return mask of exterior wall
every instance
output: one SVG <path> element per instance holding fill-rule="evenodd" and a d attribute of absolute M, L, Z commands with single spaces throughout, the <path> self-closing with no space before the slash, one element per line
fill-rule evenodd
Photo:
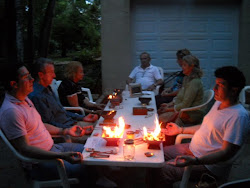
<path fill-rule="evenodd" d="M 125 81 L 129 74 L 132 67 L 132 46 L 130 43 L 131 39 L 130 16 L 130 0 L 101 0 L 102 12 L 102 73 L 103 93 L 106 93 L 115 88 L 121 88 L 125 87 Z M 238 66 L 244 73 L 247 79 L 247 85 L 250 85 L 250 61 L 249 63 L 250 55 L 250 45 L 249 41 L 250 31 L 250 12 L 248 11 L 250 7 L 250 1 L 246 0 L 242 0 L 241 3 L 240 17 L 239 24 L 240 22 L 239 35 Z"/>
<path fill-rule="evenodd" d="M 125 88 L 125 82 L 130 72 L 131 67 L 130 38 L 130 25 L 129 21 L 130 17 L 130 1 L 124 0 L 101 0 L 102 25 L 101 33 L 102 39 L 102 80 L 103 92 L 104 94 L 109 93 L 115 88 Z"/>
<path fill-rule="evenodd" d="M 248 0 L 243 0 L 241 6 L 240 24 L 239 33 L 239 67 L 243 72 L 246 77 L 247 82 L 245 83 L 248 85 L 250 85 L 250 14 L 249 10 L 250 8 L 250 1 Z"/>

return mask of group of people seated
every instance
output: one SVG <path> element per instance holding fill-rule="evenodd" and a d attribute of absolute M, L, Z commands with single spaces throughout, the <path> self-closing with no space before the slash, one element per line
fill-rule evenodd
<path fill-rule="evenodd" d="M 79 81 L 83 79 L 83 66 L 77 62 L 73 62 L 67 65 L 65 73 L 66 78 L 62 82 L 58 90 L 60 102 L 52 91 L 50 85 L 55 76 L 54 65 L 52 60 L 45 58 L 39 58 L 32 68 L 34 79 L 29 71 L 29 67 L 22 64 L 10 64 L 6 68 L 7 75 L 0 79 L 5 83 L 6 93 L 0 111 L 0 127 L 13 146 L 24 155 L 28 157 L 43 159 L 51 159 L 60 158 L 64 160 L 66 170 L 69 177 L 78 177 L 80 181 L 79 187 L 95 187 L 88 177 L 96 173 L 93 168 L 85 166 L 83 157 L 81 153 L 84 148 L 82 137 L 89 134 L 93 131 L 93 122 L 86 121 L 86 116 L 66 111 L 62 105 L 79 106 L 84 107 L 87 113 L 100 113 L 105 106 L 90 103 L 82 94 Z M 163 168 L 157 169 L 157 173 L 152 172 L 158 187 L 169 186 L 176 181 L 180 180 L 184 170 L 183 166 L 194 165 L 193 175 L 200 175 L 205 172 L 219 178 L 230 166 L 223 166 L 218 163 L 232 157 L 245 142 L 249 129 L 249 115 L 238 101 L 239 93 L 245 85 L 245 77 L 237 67 L 229 66 L 218 68 L 215 72 L 216 82 L 214 88 L 216 101 L 208 114 L 204 116 L 203 112 L 198 111 L 185 114 L 179 122 L 172 123 L 176 120 L 172 119 L 180 109 L 197 105 L 203 102 L 203 86 L 201 80 L 202 73 L 198 58 L 191 54 L 186 48 L 176 52 L 178 62 L 182 69 L 182 73 L 178 74 L 175 85 L 170 89 L 163 91 L 162 97 L 172 97 L 160 104 L 158 109 L 159 119 L 163 122 L 165 135 L 172 136 L 182 133 L 194 134 L 191 143 L 165 146 L 164 151 L 166 163 Z M 141 66 L 136 67 L 129 76 L 127 83 L 131 83 L 133 79 L 139 80 L 144 90 L 154 90 L 157 85 L 164 84 L 158 68 L 150 64 L 150 56 L 147 52 L 140 55 Z M 28 170 L 35 179 L 44 179 L 57 177 L 55 166 L 50 164 L 33 164 Z M 51 135 L 70 135 L 73 143 L 54 143 Z M 184 127 L 187 123 L 195 126 Z"/>

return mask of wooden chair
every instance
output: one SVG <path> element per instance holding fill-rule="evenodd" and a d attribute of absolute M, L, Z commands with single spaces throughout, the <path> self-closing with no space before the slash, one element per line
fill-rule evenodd
<path fill-rule="evenodd" d="M 31 184 L 33 188 L 48 187 L 56 187 L 60 186 L 64 188 L 70 188 L 70 184 L 76 184 L 80 181 L 76 178 L 70 178 L 68 179 L 65 169 L 64 164 L 62 159 L 46 160 L 44 160 L 32 158 L 27 157 L 18 152 L 11 144 L 4 134 L 0 128 L 0 136 L 5 144 L 19 161 L 31 163 L 42 163 L 44 162 L 49 163 L 47 162 L 56 164 L 60 179 L 43 181 L 32 180 Z M 21 163 L 19 164 L 20 168 L 23 168 Z"/>
<path fill-rule="evenodd" d="M 181 182 L 177 182 L 178 185 L 179 183 L 179 188 L 187 188 L 190 176 L 192 169 L 192 165 L 184 167 L 184 171 Z M 231 164 L 240 156 L 246 145 L 247 144 L 243 144 L 240 148 L 239 150 L 233 157 L 226 161 L 220 163 L 223 164 Z M 183 139 L 190 139 L 194 136 L 191 134 L 181 134 L 177 135 L 175 144 L 181 144 Z M 227 178 L 227 177 L 222 178 L 224 179 L 219 180 L 219 184 L 223 183 Z M 176 184 L 175 185 L 176 187 Z"/>

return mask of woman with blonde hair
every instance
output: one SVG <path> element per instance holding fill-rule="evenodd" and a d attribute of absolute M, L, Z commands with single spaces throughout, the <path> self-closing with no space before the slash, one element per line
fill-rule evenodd
<path fill-rule="evenodd" d="M 83 107 L 85 112 L 88 113 L 94 114 L 98 114 L 100 115 L 105 106 L 106 105 L 100 104 L 96 104 L 92 103 L 86 98 L 82 92 L 79 82 L 83 79 L 84 75 L 83 67 L 81 63 L 77 61 L 72 61 L 66 65 L 64 74 L 65 78 L 60 85 L 58 89 L 59 99 L 63 106 L 71 106 L 75 107 L 78 106 Z"/>
<path fill-rule="evenodd" d="M 183 57 L 182 69 L 185 76 L 183 81 L 183 85 L 177 95 L 172 102 L 168 103 L 163 103 L 158 111 L 159 117 L 159 121 L 166 125 L 165 123 L 178 121 L 178 125 L 183 125 L 187 124 L 192 125 L 197 124 L 201 122 L 204 115 L 204 112 L 201 110 L 192 111 L 184 113 L 178 120 L 176 118 L 178 117 L 178 113 L 181 109 L 200 105 L 203 101 L 203 85 L 201 79 L 203 73 L 200 67 L 199 59 L 192 55 L 188 55 Z"/>

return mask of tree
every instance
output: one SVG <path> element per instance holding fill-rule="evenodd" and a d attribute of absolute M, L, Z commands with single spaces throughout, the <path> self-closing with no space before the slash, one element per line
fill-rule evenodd
<path fill-rule="evenodd" d="M 52 25 L 52 21 L 53 19 L 55 6 L 56 0 L 49 0 L 49 1 L 44 18 L 43 23 L 41 26 L 41 31 L 40 35 L 39 46 L 38 53 L 40 57 L 47 57 L 48 53 L 49 42 Z"/>

